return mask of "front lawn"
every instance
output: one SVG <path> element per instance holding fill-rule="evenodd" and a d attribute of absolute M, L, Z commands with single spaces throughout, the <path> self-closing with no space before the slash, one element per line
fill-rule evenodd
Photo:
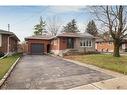
<path fill-rule="evenodd" d="M 13 64 L 21 55 L 22 54 L 14 54 L 14 55 L 6 57 L 7 58 L 0 59 L 0 79 L 2 79 L 2 78 L 9 69 Z"/>
<path fill-rule="evenodd" d="M 94 54 L 90 55 L 79 55 L 69 56 L 65 56 L 65 58 L 70 59 L 77 61 L 79 61 L 83 63 L 91 64 L 99 67 L 108 69 L 119 72 L 125 74 L 127 74 L 127 56 L 115 57 L 111 56 L 113 55 L 107 54 Z"/>

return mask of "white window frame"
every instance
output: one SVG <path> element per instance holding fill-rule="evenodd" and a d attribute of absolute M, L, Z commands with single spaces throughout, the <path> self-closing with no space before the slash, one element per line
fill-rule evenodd
<path fill-rule="evenodd" d="M 92 39 L 80 39 L 80 47 L 92 47 Z M 82 42 L 82 46 L 81 44 Z"/>

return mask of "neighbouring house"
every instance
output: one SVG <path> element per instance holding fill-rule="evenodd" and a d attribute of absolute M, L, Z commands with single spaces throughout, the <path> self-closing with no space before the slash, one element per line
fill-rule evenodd
<path fill-rule="evenodd" d="M 95 45 L 95 49 L 100 52 L 113 52 L 114 51 L 114 47 L 113 40 L 112 38 L 107 39 L 97 38 L 96 41 Z M 127 38 L 124 38 L 123 44 L 122 44 L 120 48 L 120 52 L 125 52 L 125 49 L 127 49 Z"/>
<path fill-rule="evenodd" d="M 1 30 L 0 28 L 0 52 L 2 52 L 6 54 L 7 53 L 12 53 L 17 52 L 17 46 L 19 41 L 20 41 L 16 35 L 12 32 L 7 31 L 5 30 Z"/>
<path fill-rule="evenodd" d="M 70 51 L 75 52 L 80 52 L 95 51 L 95 38 L 91 35 L 87 33 L 63 33 L 59 34 L 55 36 L 45 35 L 47 34 L 42 35 L 38 35 L 32 36 L 25 38 L 25 40 L 28 45 L 28 52 L 26 53 L 31 54 L 39 54 L 50 53 L 54 53 L 54 54 L 62 56 L 65 52 L 66 53 Z"/>

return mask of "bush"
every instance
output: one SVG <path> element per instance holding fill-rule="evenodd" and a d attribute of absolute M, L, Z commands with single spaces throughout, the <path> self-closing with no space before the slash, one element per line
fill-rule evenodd
<path fill-rule="evenodd" d="M 0 52 L 0 57 L 3 57 L 5 54 L 2 52 Z"/>

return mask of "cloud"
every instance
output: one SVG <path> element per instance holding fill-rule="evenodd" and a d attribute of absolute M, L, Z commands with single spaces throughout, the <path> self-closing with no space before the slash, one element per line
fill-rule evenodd
<path fill-rule="evenodd" d="M 83 8 L 84 10 L 85 6 L 52 6 L 48 8 L 50 9 L 49 10 L 55 13 L 60 13 L 73 12 L 77 12 L 82 11 Z"/>

